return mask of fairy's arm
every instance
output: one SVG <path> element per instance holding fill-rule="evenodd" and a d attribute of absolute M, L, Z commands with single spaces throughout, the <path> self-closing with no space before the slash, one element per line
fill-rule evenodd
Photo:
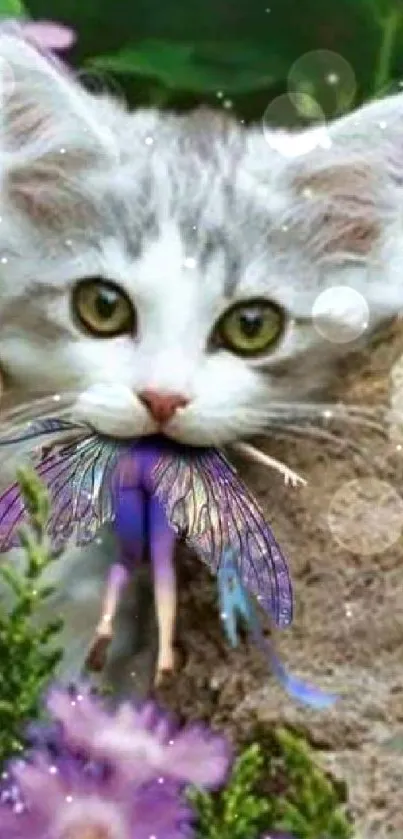
<path fill-rule="evenodd" d="M 284 463 L 261 451 L 248 443 L 239 442 L 233 444 L 232 448 L 241 455 L 252 461 L 275 470 L 279 472 L 283 475 L 285 484 L 296 487 L 299 484 L 306 485 L 306 480 L 297 473 L 292 470 Z"/>

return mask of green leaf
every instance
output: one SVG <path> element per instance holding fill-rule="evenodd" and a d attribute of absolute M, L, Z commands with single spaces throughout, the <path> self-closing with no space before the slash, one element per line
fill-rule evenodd
<path fill-rule="evenodd" d="M 212 93 L 222 90 L 228 94 L 239 94 L 266 88 L 282 77 L 285 69 L 284 62 L 269 49 L 263 50 L 254 44 L 234 42 L 227 44 L 219 42 L 171 42 L 160 40 L 146 40 L 136 45 L 125 48 L 115 53 L 94 57 L 87 62 L 89 67 L 118 74 L 140 76 L 156 80 L 169 89 L 201 93 Z"/>
<path fill-rule="evenodd" d="M 27 18 L 28 15 L 23 3 L 19 0 L 0 0 L 0 18 Z"/>

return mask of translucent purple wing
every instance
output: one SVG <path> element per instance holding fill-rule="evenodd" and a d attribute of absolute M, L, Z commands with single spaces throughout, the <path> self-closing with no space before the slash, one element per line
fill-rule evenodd
<path fill-rule="evenodd" d="M 38 453 L 37 447 L 33 447 L 33 460 L 37 473 L 49 490 L 51 505 L 51 515 L 48 526 L 48 534 L 55 546 L 59 546 L 67 541 L 74 540 L 77 545 L 83 545 L 93 540 L 99 528 L 105 523 L 113 520 L 115 507 L 114 500 L 114 473 L 120 450 L 118 446 L 104 440 L 96 435 L 89 434 L 87 429 L 87 436 L 67 444 L 54 444 L 51 449 L 39 462 L 34 461 Z M 18 483 L 14 483 L 0 497 L 0 552 L 4 552 L 19 544 L 18 531 L 25 517 L 25 510 Z M 38 433 L 31 436 L 32 443 L 42 445 L 46 432 L 45 424 L 50 421 L 38 421 Z M 56 429 L 49 426 L 48 431 L 53 435 Z M 70 432 L 78 427 L 71 424 Z M 0 449 L 4 441 L 0 437 Z M 78 431 L 82 434 L 82 430 L 79 426 Z"/>
<path fill-rule="evenodd" d="M 244 587 L 256 597 L 278 626 L 284 627 L 291 623 L 293 607 L 292 588 L 286 560 L 256 501 L 239 477 L 236 471 L 219 451 L 212 449 L 198 451 L 179 448 L 177 452 L 162 452 L 153 471 L 154 490 L 164 507 L 167 516 L 172 525 L 189 543 L 214 573 L 218 572 L 223 553 L 229 546 L 239 558 L 239 574 Z"/>

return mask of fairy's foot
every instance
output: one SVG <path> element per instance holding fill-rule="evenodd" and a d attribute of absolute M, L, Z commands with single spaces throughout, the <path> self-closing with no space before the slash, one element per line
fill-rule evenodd
<path fill-rule="evenodd" d="M 184 662 L 184 656 L 180 648 L 176 644 L 176 646 L 168 649 L 159 655 L 154 680 L 154 687 L 159 688 L 169 683 L 182 667 Z"/>
<path fill-rule="evenodd" d="M 86 666 L 90 671 L 99 672 L 103 670 L 105 666 L 107 658 L 107 652 L 112 639 L 112 632 L 104 632 L 96 635 L 88 653 L 86 660 Z"/>

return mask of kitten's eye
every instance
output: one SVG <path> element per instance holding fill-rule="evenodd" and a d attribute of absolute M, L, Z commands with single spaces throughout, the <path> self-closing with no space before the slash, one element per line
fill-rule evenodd
<path fill-rule="evenodd" d="M 214 332 L 214 338 L 217 343 L 227 349 L 241 356 L 249 357 L 260 355 L 272 347 L 282 334 L 285 320 L 282 310 L 274 304 L 264 300 L 252 300 L 247 302 L 237 303 L 224 314 L 218 323 Z"/>
<path fill-rule="evenodd" d="M 126 294 L 113 283 L 105 280 L 93 278 L 81 281 L 75 287 L 72 299 L 73 312 L 82 327 L 95 336 L 102 338 L 109 338 L 128 333 L 134 333 L 136 328 L 136 315 L 134 307 Z"/>

